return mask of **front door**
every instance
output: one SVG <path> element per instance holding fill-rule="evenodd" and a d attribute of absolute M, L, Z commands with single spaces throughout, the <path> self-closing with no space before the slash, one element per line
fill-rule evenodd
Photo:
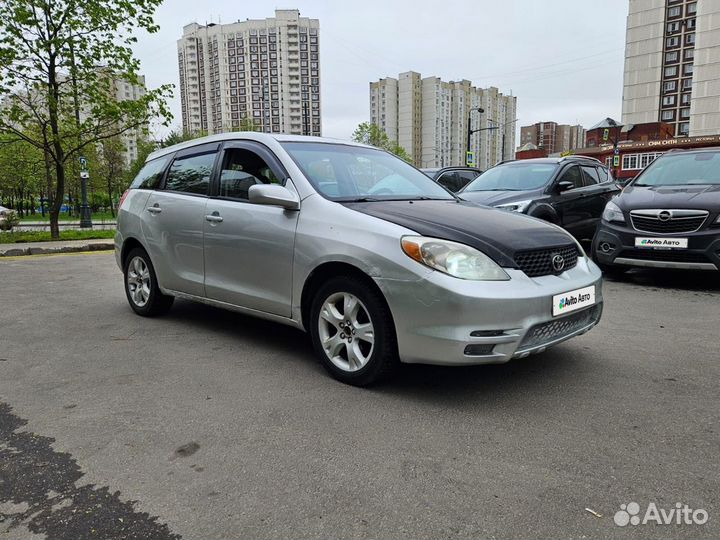
<path fill-rule="evenodd" d="M 252 309 L 287 317 L 291 317 L 292 289 L 292 276 L 295 234 L 299 212 L 268 205 L 253 204 L 248 201 L 250 185 L 276 183 L 294 189 L 284 169 L 274 155 L 262 145 L 249 142 L 229 142 L 224 145 L 221 165 L 212 196 L 208 201 L 204 221 L 205 290 L 208 298 Z"/>

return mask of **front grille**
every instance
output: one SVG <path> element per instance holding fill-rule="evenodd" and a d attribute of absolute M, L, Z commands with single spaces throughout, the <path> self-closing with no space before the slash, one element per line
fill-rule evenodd
<path fill-rule="evenodd" d="M 540 249 L 542 250 L 523 251 L 515 254 L 515 262 L 520 269 L 530 277 L 535 277 L 554 274 L 559 274 L 576 266 L 578 257 L 578 251 L 575 245 L 561 247 Z M 559 272 L 554 269 L 552 261 L 556 255 L 562 256 L 564 260 L 564 267 Z"/>
<path fill-rule="evenodd" d="M 602 308 L 602 304 L 598 304 L 592 307 L 564 317 L 533 326 L 526 334 L 521 343 L 518 350 L 532 348 L 546 344 L 567 336 L 599 320 Z"/>
<path fill-rule="evenodd" d="M 618 257 L 642 260 L 673 262 L 682 262 L 705 263 L 711 262 L 703 253 L 697 253 L 678 250 L 635 249 L 628 249 L 622 251 Z"/>
<path fill-rule="evenodd" d="M 679 233 L 687 233 L 697 231 L 706 219 L 708 214 L 707 212 L 698 212 L 697 215 L 687 216 L 676 216 L 664 221 L 657 218 L 646 215 L 641 215 L 631 212 L 631 220 L 634 228 L 638 231 L 643 232 L 672 234 Z"/>

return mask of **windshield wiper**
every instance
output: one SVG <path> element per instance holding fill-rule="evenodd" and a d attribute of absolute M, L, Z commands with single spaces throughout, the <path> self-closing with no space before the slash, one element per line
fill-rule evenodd
<path fill-rule="evenodd" d="M 361 197 L 353 198 L 344 198 L 334 199 L 338 202 L 375 202 L 382 201 L 388 199 L 382 199 L 366 196 Z"/>

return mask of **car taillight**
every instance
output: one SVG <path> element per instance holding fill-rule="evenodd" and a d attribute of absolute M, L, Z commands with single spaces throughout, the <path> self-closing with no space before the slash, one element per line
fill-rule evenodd
<path fill-rule="evenodd" d="M 126 190 L 121 197 L 119 201 L 118 207 L 118 211 L 122 206 L 122 205 L 126 198 L 129 193 L 130 190 Z"/>

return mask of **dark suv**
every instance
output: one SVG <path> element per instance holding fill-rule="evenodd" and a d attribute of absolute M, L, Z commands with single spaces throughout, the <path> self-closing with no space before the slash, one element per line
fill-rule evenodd
<path fill-rule="evenodd" d="M 488 170 L 465 187 L 458 195 L 463 199 L 540 218 L 563 227 L 580 240 L 592 238 L 606 204 L 619 190 L 607 168 L 597 159 L 580 156 L 569 156 L 560 158 L 541 158 L 503 162 Z"/>
<path fill-rule="evenodd" d="M 470 182 L 482 174 L 482 170 L 472 167 L 455 166 L 457 167 L 450 167 L 426 169 L 420 169 L 429 177 L 452 192 L 458 192 Z"/>
<path fill-rule="evenodd" d="M 720 148 L 669 152 L 654 161 L 626 186 L 622 193 L 607 204 L 592 246 L 593 257 L 605 271 L 619 272 L 634 266 L 648 267 L 714 270 L 720 269 Z"/>

